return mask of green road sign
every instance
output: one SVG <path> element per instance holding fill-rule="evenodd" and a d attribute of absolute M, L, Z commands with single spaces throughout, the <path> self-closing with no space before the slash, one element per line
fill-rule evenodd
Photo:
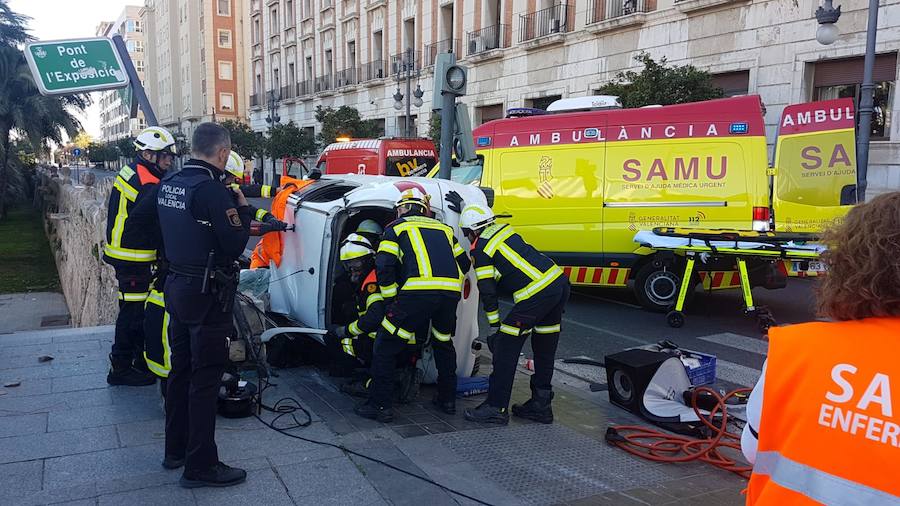
<path fill-rule="evenodd" d="M 128 78 L 121 59 L 111 39 L 103 38 L 78 39 L 34 42 L 26 45 L 25 54 L 33 75 L 41 93 L 45 95 L 69 94 L 123 87 L 128 85 Z"/>

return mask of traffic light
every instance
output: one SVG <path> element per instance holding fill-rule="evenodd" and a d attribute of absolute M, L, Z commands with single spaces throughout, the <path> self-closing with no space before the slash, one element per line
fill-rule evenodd
<path fill-rule="evenodd" d="M 433 104 L 433 111 L 441 110 L 443 106 L 442 97 L 444 93 L 451 94 L 454 98 L 466 95 L 467 81 L 467 69 L 456 64 L 456 59 L 454 53 L 439 53 L 435 62 Z"/>

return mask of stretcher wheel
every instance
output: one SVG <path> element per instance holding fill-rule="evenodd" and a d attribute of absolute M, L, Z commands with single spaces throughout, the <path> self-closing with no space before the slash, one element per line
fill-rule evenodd
<path fill-rule="evenodd" d="M 670 311 L 666 316 L 667 324 L 671 327 L 675 328 L 679 328 L 683 327 L 685 321 L 685 317 L 683 313 L 679 311 Z"/>

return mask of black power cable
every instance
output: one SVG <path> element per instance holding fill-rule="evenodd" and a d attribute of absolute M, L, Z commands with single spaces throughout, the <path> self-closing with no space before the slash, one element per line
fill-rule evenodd
<path fill-rule="evenodd" d="M 262 395 L 272 384 L 266 379 L 262 379 L 265 383 L 256 396 L 257 403 L 261 410 L 279 414 L 271 422 L 267 422 L 257 413 L 253 416 L 263 425 L 286 436 L 313 444 L 335 448 L 348 454 L 362 458 L 423 481 L 439 488 L 447 492 L 486 506 L 492 506 L 491 504 L 443 485 L 427 477 L 410 472 L 386 462 L 351 450 L 341 445 L 307 438 L 288 432 L 292 429 L 308 427 L 312 424 L 311 414 L 294 397 L 285 397 L 279 400 L 272 406 L 266 406 L 262 401 Z M 293 423 L 283 427 L 277 426 L 278 419 L 288 416 L 292 419 Z M 306 417 L 305 421 L 297 420 L 296 411 L 301 411 Z"/>

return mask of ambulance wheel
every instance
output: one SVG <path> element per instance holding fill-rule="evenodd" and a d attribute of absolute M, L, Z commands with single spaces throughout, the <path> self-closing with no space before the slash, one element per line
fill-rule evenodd
<path fill-rule="evenodd" d="M 683 313 L 678 311 L 670 311 L 666 316 L 666 320 L 668 325 L 673 328 L 682 328 L 685 322 L 685 317 Z"/>
<path fill-rule="evenodd" d="M 641 306 L 648 310 L 660 313 L 666 312 L 675 307 L 681 284 L 684 268 L 679 266 L 673 267 L 669 264 L 654 265 L 655 262 L 649 262 L 639 269 L 634 282 L 634 289 L 635 295 Z M 694 282 L 686 295 L 685 306 L 688 305 L 694 294 Z"/>

